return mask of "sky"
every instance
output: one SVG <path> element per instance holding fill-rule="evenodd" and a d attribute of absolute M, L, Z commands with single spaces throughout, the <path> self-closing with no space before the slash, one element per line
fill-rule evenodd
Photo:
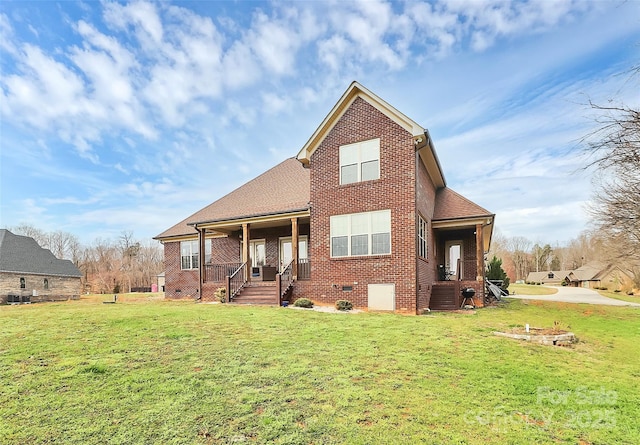
<path fill-rule="evenodd" d="M 563 245 L 589 226 L 587 207 L 592 196 L 591 171 L 585 171 L 579 139 L 596 128 L 595 115 L 588 102 L 640 106 L 640 82 L 627 71 L 640 63 L 640 1 L 366 1 L 261 2 L 257 1 L 120 2 L 104 1 L 1 1 L 0 8 L 0 228 L 29 224 L 42 230 L 71 232 L 87 245 L 97 239 L 115 239 L 126 231 L 138 239 L 149 239 L 299 151 L 354 79 L 430 131 L 448 186 L 496 214 L 496 230 L 505 237 L 523 236 L 534 242 Z"/>

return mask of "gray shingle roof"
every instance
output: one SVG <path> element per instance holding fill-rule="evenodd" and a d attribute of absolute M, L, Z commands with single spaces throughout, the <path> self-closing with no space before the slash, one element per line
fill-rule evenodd
<path fill-rule="evenodd" d="M 79 269 L 70 261 L 56 258 L 50 250 L 40 247 L 34 239 L 26 236 L 16 235 L 5 229 L 0 229 L 0 272 L 8 272 L 56 276 L 77 277 L 81 277 L 82 275 Z"/>
<path fill-rule="evenodd" d="M 309 208 L 310 192 L 310 173 L 296 158 L 289 158 L 192 215 L 158 235 L 154 239 L 161 239 L 176 236 L 197 234 L 196 230 L 188 224 L 216 221 L 232 220 L 241 218 L 297 211 Z"/>

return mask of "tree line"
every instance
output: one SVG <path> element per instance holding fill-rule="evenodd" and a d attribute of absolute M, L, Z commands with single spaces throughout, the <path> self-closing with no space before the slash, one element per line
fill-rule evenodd
<path fill-rule="evenodd" d="M 150 288 L 152 284 L 157 283 L 157 275 L 164 270 L 163 247 L 153 240 L 143 241 L 135 239 L 132 232 L 125 231 L 116 239 L 109 239 L 97 238 L 89 245 L 82 245 L 76 236 L 71 233 L 59 230 L 50 232 L 46 232 L 28 224 L 21 224 L 8 230 L 18 235 L 33 237 L 41 247 L 48 249 L 58 258 L 71 260 L 82 273 L 82 284 L 84 292 L 97 293 L 112 293 L 127 292 L 137 288 Z"/>

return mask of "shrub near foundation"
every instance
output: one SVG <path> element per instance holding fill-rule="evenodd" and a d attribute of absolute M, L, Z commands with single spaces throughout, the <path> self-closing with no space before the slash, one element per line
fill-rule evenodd
<path fill-rule="evenodd" d="M 353 305 L 350 301 L 346 300 L 337 300 L 335 305 L 337 310 L 344 311 L 348 311 L 352 309 L 353 309 Z"/>
<path fill-rule="evenodd" d="M 294 302 L 294 306 L 296 307 L 309 308 L 313 308 L 314 305 L 312 301 L 307 298 L 299 298 Z"/>
<path fill-rule="evenodd" d="M 214 295 L 219 302 L 224 303 L 226 302 L 226 289 L 225 287 L 221 287 L 217 289 L 216 290 Z"/>

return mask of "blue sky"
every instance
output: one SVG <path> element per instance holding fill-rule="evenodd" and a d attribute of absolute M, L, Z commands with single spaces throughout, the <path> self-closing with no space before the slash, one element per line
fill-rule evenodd
<path fill-rule="evenodd" d="M 86 244 L 97 238 L 115 238 L 125 229 L 141 240 L 152 237 L 288 157 L 294 157 L 353 79 L 358 81 L 430 131 L 449 186 L 496 214 L 497 229 L 505 236 L 524 236 L 534 242 L 565 243 L 585 229 L 588 219 L 584 209 L 591 196 L 590 173 L 582 170 L 577 140 L 595 126 L 587 101 L 604 103 L 611 98 L 631 106 L 640 104 L 640 84 L 623 73 L 640 62 L 640 1 L 596 1 L 310 2 L 77 2 L 3 1 L 0 5 L 0 151 L 0 227 L 29 223 L 45 231 L 62 230 L 74 233 Z"/>

